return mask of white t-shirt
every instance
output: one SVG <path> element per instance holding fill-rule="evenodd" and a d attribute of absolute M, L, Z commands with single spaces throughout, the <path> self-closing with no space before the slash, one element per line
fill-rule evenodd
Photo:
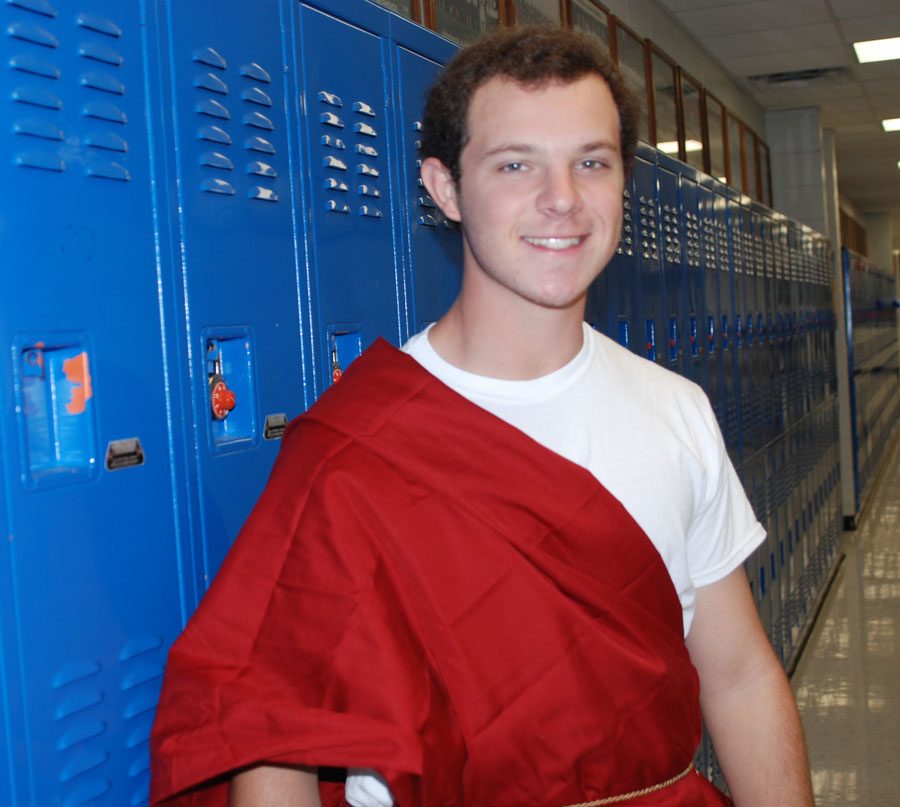
<path fill-rule="evenodd" d="M 583 349 L 566 365 L 553 373 L 531 380 L 503 380 L 476 375 L 449 364 L 432 348 L 425 330 L 410 339 L 403 348 L 423 367 L 462 396 L 514 426 L 539 443 L 590 471 L 624 506 L 656 546 L 670 574 L 682 605 L 686 636 L 694 613 L 695 588 L 718 581 L 740 565 L 766 536 L 754 514 L 730 460 L 707 397 L 698 385 L 634 354 L 585 324 Z"/>
<path fill-rule="evenodd" d="M 427 329 L 411 338 L 402 348 L 422 366 L 457 393 L 515 427 L 539 443 L 591 472 L 624 506 L 657 548 L 670 574 L 682 606 L 685 636 L 689 631 L 694 612 L 696 588 L 717 581 L 736 569 L 765 538 L 726 452 L 724 442 L 705 393 L 694 383 L 634 354 L 585 324 L 583 348 L 567 365 L 547 375 L 530 380 L 505 380 L 476 375 L 449 364 L 431 347 Z M 389 807 L 393 801 L 383 779 L 369 771 L 355 770 L 348 778 L 346 797 L 354 807 Z"/>

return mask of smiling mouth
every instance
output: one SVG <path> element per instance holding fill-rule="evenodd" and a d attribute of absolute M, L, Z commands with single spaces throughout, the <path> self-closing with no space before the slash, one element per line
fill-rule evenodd
<path fill-rule="evenodd" d="M 577 246 L 584 240 L 585 236 L 565 237 L 566 238 L 558 237 L 541 238 L 524 236 L 523 239 L 528 244 L 535 246 L 553 250 L 565 250 Z"/>

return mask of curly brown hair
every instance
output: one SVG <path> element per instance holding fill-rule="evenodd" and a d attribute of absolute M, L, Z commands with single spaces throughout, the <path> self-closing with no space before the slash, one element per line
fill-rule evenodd
<path fill-rule="evenodd" d="M 541 87 L 553 82 L 570 83 L 590 74 L 596 74 L 606 82 L 619 112 L 621 151 L 626 176 L 632 166 L 637 140 L 638 104 L 616 67 L 597 42 L 579 33 L 555 27 L 525 27 L 502 29 L 488 34 L 456 54 L 429 91 L 424 112 L 421 157 L 437 157 L 448 169 L 458 185 L 461 176 L 460 155 L 468 140 L 467 115 L 472 98 L 478 88 L 495 76 L 506 78 L 526 87 Z"/>

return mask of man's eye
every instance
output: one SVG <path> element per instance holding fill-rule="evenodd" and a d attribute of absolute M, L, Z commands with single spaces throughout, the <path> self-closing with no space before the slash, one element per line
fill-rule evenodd
<path fill-rule="evenodd" d="M 516 172 L 524 170 L 525 166 L 522 162 L 512 162 L 502 166 L 501 170 L 505 172 Z"/>
<path fill-rule="evenodd" d="M 598 159 L 587 159 L 581 162 L 581 166 L 586 169 L 591 170 L 598 170 L 607 167 L 607 163 L 605 161 Z"/>

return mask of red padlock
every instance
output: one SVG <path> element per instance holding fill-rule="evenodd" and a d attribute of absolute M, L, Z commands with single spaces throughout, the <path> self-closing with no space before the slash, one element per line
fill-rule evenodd
<path fill-rule="evenodd" d="M 224 419 L 236 405 L 236 397 L 233 391 L 229 389 L 223 377 L 217 374 L 210 375 L 210 402 L 212 414 L 215 419 L 220 420 Z"/>

